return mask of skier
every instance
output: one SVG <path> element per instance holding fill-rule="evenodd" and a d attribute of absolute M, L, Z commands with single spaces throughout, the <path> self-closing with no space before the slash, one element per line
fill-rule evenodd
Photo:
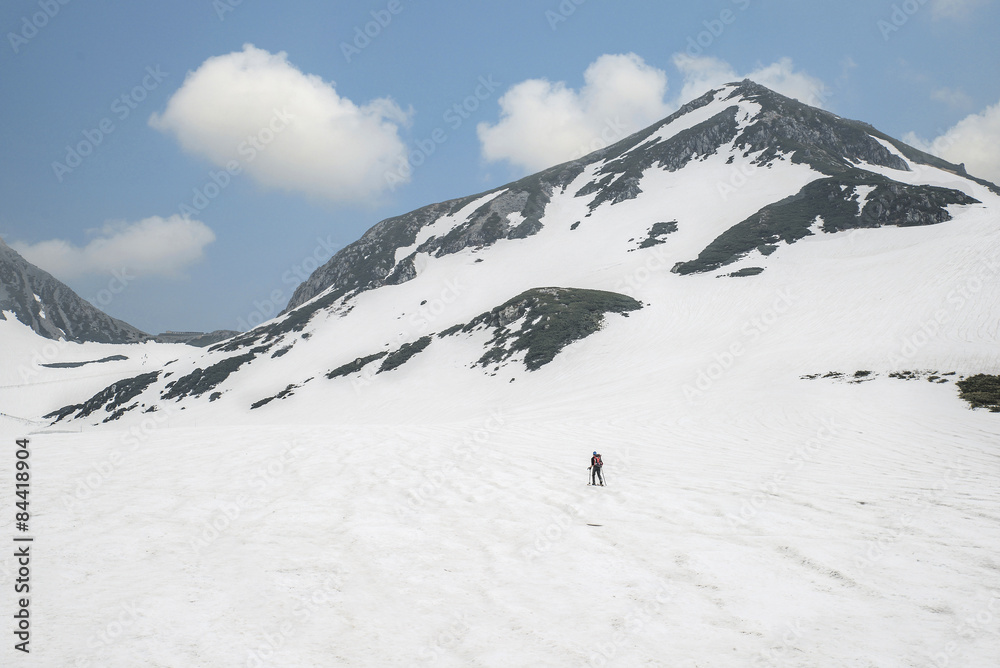
<path fill-rule="evenodd" d="M 598 452 L 594 451 L 592 456 L 590 469 L 591 471 L 591 485 L 597 485 L 596 480 L 600 478 L 600 485 L 604 486 L 605 484 L 602 472 L 602 468 L 603 464 L 601 456 Z"/>

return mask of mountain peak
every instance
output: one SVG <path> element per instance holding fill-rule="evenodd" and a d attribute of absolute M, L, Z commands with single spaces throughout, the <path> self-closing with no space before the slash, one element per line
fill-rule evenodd
<path fill-rule="evenodd" d="M 0 319 L 5 320 L 8 313 L 40 335 L 50 339 L 63 339 L 75 342 L 128 343 L 149 339 L 147 334 L 118 319 L 112 318 L 81 298 L 67 286 L 43 270 L 28 262 L 0 238 Z"/>

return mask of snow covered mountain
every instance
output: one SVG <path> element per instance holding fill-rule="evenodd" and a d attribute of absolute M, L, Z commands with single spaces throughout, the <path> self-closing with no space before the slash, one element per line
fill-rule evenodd
<path fill-rule="evenodd" d="M 404 365 L 475 405 L 480 392 L 498 392 L 493 385 L 453 383 L 445 369 L 474 367 L 464 375 L 486 375 L 545 389 L 549 383 L 531 374 L 598 331 L 601 355 L 639 354 L 642 374 L 658 368 L 680 400 L 701 395 L 715 356 L 734 357 L 729 350 L 765 333 L 752 318 L 781 306 L 788 347 L 773 347 L 774 364 L 791 365 L 791 377 L 850 365 L 885 372 L 928 367 L 967 373 L 996 367 L 991 345 L 996 337 L 994 292 L 985 286 L 910 356 L 905 339 L 924 328 L 937 298 L 948 308 L 956 296 L 931 279 L 964 264 L 989 271 L 1000 189 L 956 166 L 914 149 L 862 123 L 806 106 L 746 80 L 705 94 L 666 119 L 607 148 L 488 192 L 437 204 L 379 223 L 300 285 L 282 316 L 170 368 L 117 383 L 101 394 L 53 413 L 59 419 L 109 419 L 179 404 L 198 413 L 273 411 L 282 405 L 317 418 L 313 402 L 336 396 L 334 404 L 354 415 L 358 387 L 392 385 Z M 299 393 L 312 395 L 312 402 L 288 401 Z M 711 342 L 705 355 L 690 344 Z M 790 354 L 796 348 L 810 351 L 803 359 Z"/>
<path fill-rule="evenodd" d="M 51 339 L 63 339 L 75 342 L 127 343 L 145 340 L 149 336 L 128 324 L 107 315 L 81 298 L 69 288 L 46 272 L 29 263 L 0 239 L 0 319 L 5 320 L 12 316 L 42 336 Z"/>
<path fill-rule="evenodd" d="M 173 666 L 756 666 L 901 668 L 994 665 L 1000 641 L 992 629 L 999 601 L 1000 419 L 959 398 L 976 374 L 1000 372 L 1000 197 L 995 186 L 874 130 L 742 81 L 710 92 L 654 126 L 606 149 L 494 190 L 383 221 L 313 274 L 278 318 L 206 349 L 143 342 L 127 360 L 101 361 L 117 348 L 92 344 L 62 355 L 87 366 L 50 368 L 0 389 L 0 408 L 44 422 L 30 423 L 33 525 L 42 537 L 32 621 L 37 619 L 39 665 Z M 608 487 L 585 486 L 590 452 L 603 453 Z M 19 572 L 13 556 L 0 557 L 0 588 Z M 27 365 L 38 349 L 23 345 L 8 361 Z M 0 476 L 12 480 L 14 457 L 0 458 Z"/>

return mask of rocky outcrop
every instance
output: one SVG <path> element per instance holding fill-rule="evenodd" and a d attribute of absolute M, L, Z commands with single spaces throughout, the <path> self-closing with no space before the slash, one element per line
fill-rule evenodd
<path fill-rule="evenodd" d="M 789 244 L 813 234 L 812 228 L 818 222 L 822 231 L 829 233 L 852 229 L 888 226 L 912 226 L 937 224 L 952 219 L 946 206 L 974 204 L 979 202 L 961 191 L 933 186 L 903 184 L 869 172 L 856 170 L 837 177 L 816 180 L 802 188 L 796 195 L 767 206 L 722 234 L 704 249 L 695 260 L 678 264 L 673 269 L 675 273 L 686 274 L 710 271 L 735 262 L 757 248 L 766 256 L 774 250 L 773 244 L 781 242 Z M 862 202 L 860 194 L 863 188 L 868 191 Z"/>
<path fill-rule="evenodd" d="M 126 323 L 107 315 L 81 298 L 67 286 L 43 270 L 29 263 L 0 239 L 0 319 L 6 319 L 9 314 L 42 336 L 51 339 L 63 339 L 74 342 L 131 343 L 150 339 L 149 335 Z"/>

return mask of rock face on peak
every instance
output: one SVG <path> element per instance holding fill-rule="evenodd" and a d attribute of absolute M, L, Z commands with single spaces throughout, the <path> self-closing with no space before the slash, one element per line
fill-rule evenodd
<path fill-rule="evenodd" d="M 123 343 L 139 342 L 151 338 L 147 334 L 124 322 L 107 315 L 81 298 L 67 286 L 46 272 L 28 262 L 0 239 L 0 318 L 5 320 L 11 315 L 43 337 L 78 342 Z"/>
<path fill-rule="evenodd" d="M 473 247 L 487 247 L 502 239 L 526 238 L 538 232 L 552 195 L 563 190 L 588 168 L 595 168 L 594 177 L 574 194 L 586 199 L 589 210 L 634 199 L 643 194 L 639 182 L 652 167 L 673 172 L 724 149 L 752 158 L 752 164 L 765 168 L 780 160 L 807 165 L 822 175 L 852 178 L 859 165 L 865 164 L 910 173 L 908 161 L 941 169 L 985 186 L 1000 194 L 996 185 L 967 175 L 964 168 L 919 151 L 862 122 L 849 120 L 781 95 L 748 79 L 710 92 L 688 103 L 663 120 L 612 145 L 575 160 L 548 169 L 492 191 L 435 204 L 378 223 L 354 243 L 341 250 L 296 290 L 284 312 L 292 311 L 325 291 L 330 304 L 347 295 L 411 280 L 416 274 L 414 259 L 417 252 L 439 257 Z M 441 235 L 432 234 L 421 240 L 421 231 L 450 217 L 454 218 Z M 462 210 L 475 202 L 481 203 L 471 211 Z M 411 249 L 399 258 L 396 249 Z"/>

